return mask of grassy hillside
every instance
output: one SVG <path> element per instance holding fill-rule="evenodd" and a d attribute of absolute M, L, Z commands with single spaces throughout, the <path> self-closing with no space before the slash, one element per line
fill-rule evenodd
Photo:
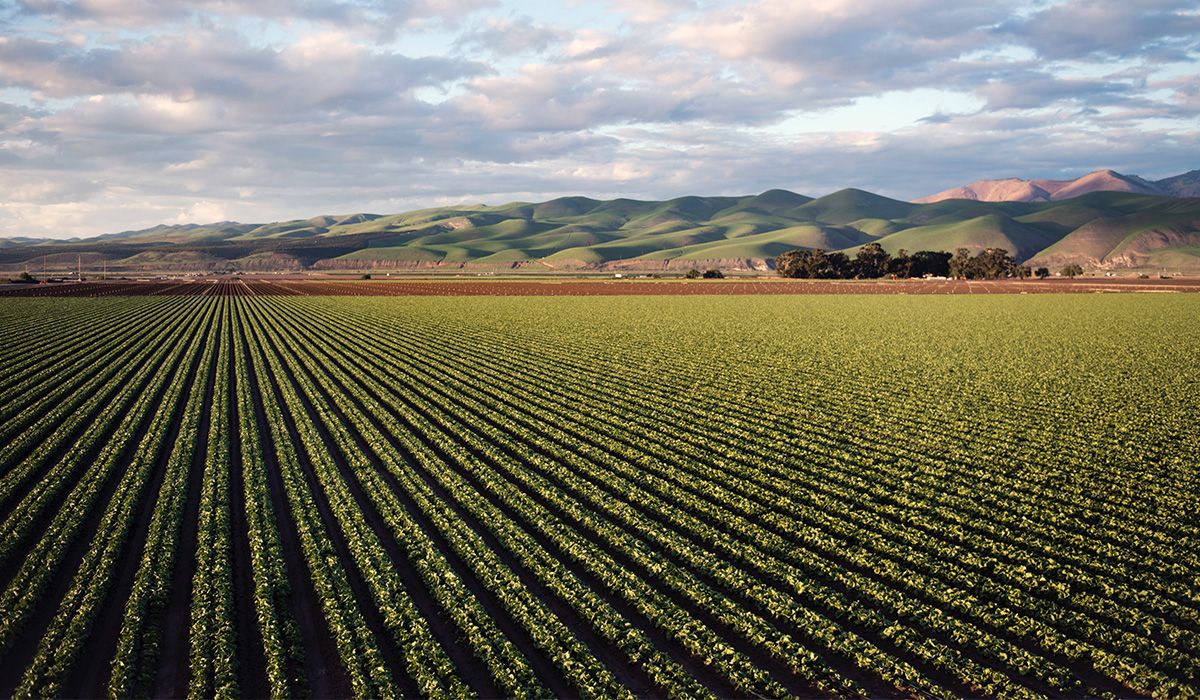
<path fill-rule="evenodd" d="M 1174 199 L 1151 203 L 1136 195 L 1116 195 L 1112 193 L 1096 193 L 1078 199 L 1079 207 L 1095 208 L 1099 205 L 1106 214 L 1091 219 L 1075 228 L 1035 255 L 1031 262 L 1053 266 L 1074 262 L 1088 267 L 1105 268 L 1165 268 L 1185 270 L 1200 269 L 1200 258 L 1195 254 L 1200 242 L 1200 199 Z"/>
<path fill-rule="evenodd" d="M 952 251 L 961 248 L 969 248 L 973 253 L 988 248 L 1004 248 L 1013 253 L 1017 259 L 1026 259 L 1037 253 L 1056 240 L 1054 235 L 1042 229 L 1020 223 L 1004 215 L 993 213 L 960 221 L 909 228 L 877 239 L 881 246 L 892 254 L 903 248 L 909 251 L 926 250 Z"/>
<path fill-rule="evenodd" d="M 1074 199 L 1043 202 L 989 202 L 961 199 L 918 204 L 894 200 L 857 189 L 848 189 L 814 199 L 780 189 L 743 197 L 684 197 L 663 201 L 566 197 L 538 203 L 516 202 L 492 206 L 478 204 L 436 208 L 386 215 L 356 213 L 260 224 L 228 222 L 166 226 L 65 242 L 0 240 L 0 264 L 12 268 L 47 255 L 94 254 L 144 269 L 270 269 L 271 265 L 334 268 L 483 266 L 497 268 L 536 264 L 556 269 L 623 269 L 676 267 L 702 263 L 727 267 L 760 268 L 782 252 L 800 247 L 852 251 L 874 240 L 890 251 L 1006 248 L 1020 261 L 1051 265 L 1078 263 L 1091 268 L 1115 269 L 1154 266 L 1200 271 L 1200 199 L 1180 199 L 1119 192 L 1094 192 Z"/>
<path fill-rule="evenodd" d="M 887 198 L 857 189 L 846 189 L 809 202 L 790 210 L 799 218 L 834 224 L 845 224 L 859 219 L 868 218 L 896 220 L 908 218 L 917 206 L 909 203 Z"/>

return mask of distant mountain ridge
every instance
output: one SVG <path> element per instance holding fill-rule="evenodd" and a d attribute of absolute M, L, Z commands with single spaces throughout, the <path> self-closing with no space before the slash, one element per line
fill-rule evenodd
<path fill-rule="evenodd" d="M 1096 191 L 1127 192 L 1172 197 L 1200 197 L 1200 169 L 1154 182 L 1135 175 L 1125 175 L 1112 170 L 1101 169 L 1071 180 L 1031 179 L 1013 178 L 981 180 L 965 185 L 948 189 L 936 194 L 913 200 L 917 203 L 928 203 L 952 199 L 963 199 L 993 202 L 1015 201 L 1022 202 L 1039 202 L 1065 200 Z"/>
<path fill-rule="evenodd" d="M 525 268 L 549 272 L 594 271 L 663 271 L 710 267 L 768 271 L 779 254 L 802 247 L 853 252 L 866 243 L 877 242 L 889 252 L 1003 247 L 1028 264 L 1053 267 L 1076 263 L 1090 269 L 1200 271 L 1200 199 L 1129 191 L 1095 191 L 1065 199 L 1052 197 L 1116 180 L 1106 176 L 1038 187 L 1050 200 L 992 202 L 962 197 L 926 203 L 906 202 L 851 188 L 816 199 L 780 189 L 747 196 L 688 196 L 662 201 L 565 197 L 542 202 L 448 206 L 387 215 L 356 213 L 268 223 L 219 222 L 211 224 L 165 225 L 71 241 L 0 240 L 0 265 L 9 270 L 103 270 L 116 274 L 305 270 L 507 270 Z M 1181 192 L 1198 185 L 1195 172 L 1151 184 Z M 1143 181 L 1122 176 L 1119 181 L 1132 190 L 1144 187 Z"/>

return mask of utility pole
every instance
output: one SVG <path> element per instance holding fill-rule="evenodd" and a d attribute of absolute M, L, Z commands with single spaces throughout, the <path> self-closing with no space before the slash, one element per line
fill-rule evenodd
<path fill-rule="evenodd" d="M 82 271 L 81 254 L 77 256 L 77 281 L 82 282 L 83 280 L 82 275 Z"/>

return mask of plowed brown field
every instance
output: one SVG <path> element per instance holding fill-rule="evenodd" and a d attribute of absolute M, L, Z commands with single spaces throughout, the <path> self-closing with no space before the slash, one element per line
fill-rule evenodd
<path fill-rule="evenodd" d="M 178 281 L 110 281 L 12 286 L 0 289 L 0 296 L 80 296 L 89 297 L 127 295 L 317 296 L 565 296 L 658 295 L 923 294 L 1009 294 L 1034 293 L 1157 292 L 1200 292 L 1200 279 L 1149 280 L 1125 278 L 1094 279 L 1029 281 L 1005 280 L 794 280 L 772 279 L 737 280 L 621 280 L 417 279 L 390 281 L 366 281 L 297 279 L 275 280 L 213 279 Z"/>

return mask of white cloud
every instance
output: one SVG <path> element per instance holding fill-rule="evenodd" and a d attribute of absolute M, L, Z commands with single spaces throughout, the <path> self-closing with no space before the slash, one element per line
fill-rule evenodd
<path fill-rule="evenodd" d="M 1104 166 L 1159 177 L 1197 167 L 1197 16 L 1181 2 L 1125 3 L 1067 0 L 1017 15 L 1001 3 L 966 0 L 950 5 L 932 0 L 751 0 L 737 3 L 601 0 L 578 6 L 581 13 L 607 12 L 608 22 L 574 22 L 569 10 L 492 4 L 487 0 L 417 0 L 395 3 L 307 0 L 242 1 L 26 0 L 6 19 L 0 50 L 0 235 L 80 235 L 173 221 L 233 218 L 257 221 L 351 210 L 388 211 L 462 199 L 494 202 L 572 194 L 643 197 L 750 192 L 786 186 L 815 196 L 848 185 L 899 196 L 919 196 L 983 176 L 1065 176 Z"/>
<path fill-rule="evenodd" d="M 209 223 L 227 220 L 226 208 L 220 204 L 209 201 L 198 201 L 183 209 L 174 219 L 174 223 Z"/>
<path fill-rule="evenodd" d="M 353 0 L 17 0 L 17 11 L 24 15 L 54 20 L 64 27 L 81 30 L 115 30 L 155 28 L 165 24 L 231 18 L 252 18 L 284 22 L 299 21 L 353 29 L 375 38 L 388 37 L 398 29 L 436 24 L 454 27 L 475 11 L 496 5 L 496 0 L 399 0 L 392 2 L 357 2 Z"/>
<path fill-rule="evenodd" d="M 1200 48 L 1200 14 L 1191 0 L 1140 0 L 1136 2 L 1121 0 L 1067 0 L 1052 5 L 1027 17 L 1004 24 L 1005 28 L 1013 33 L 1017 39 L 1035 48 L 1040 55 L 1051 58 L 1078 58 L 1092 56 L 1122 56 L 1137 55 L 1154 60 L 1179 59 Z"/>
<path fill-rule="evenodd" d="M 460 48 L 471 50 L 481 50 L 499 56 L 541 53 L 569 38 L 571 32 L 562 28 L 538 23 L 526 15 L 512 15 L 500 17 L 494 16 L 485 18 L 482 22 L 461 34 L 455 44 Z"/>
<path fill-rule="evenodd" d="M 611 7 L 623 14 L 628 21 L 638 24 L 659 24 L 670 21 L 682 14 L 696 9 L 697 5 L 693 0 L 614 0 Z"/>

